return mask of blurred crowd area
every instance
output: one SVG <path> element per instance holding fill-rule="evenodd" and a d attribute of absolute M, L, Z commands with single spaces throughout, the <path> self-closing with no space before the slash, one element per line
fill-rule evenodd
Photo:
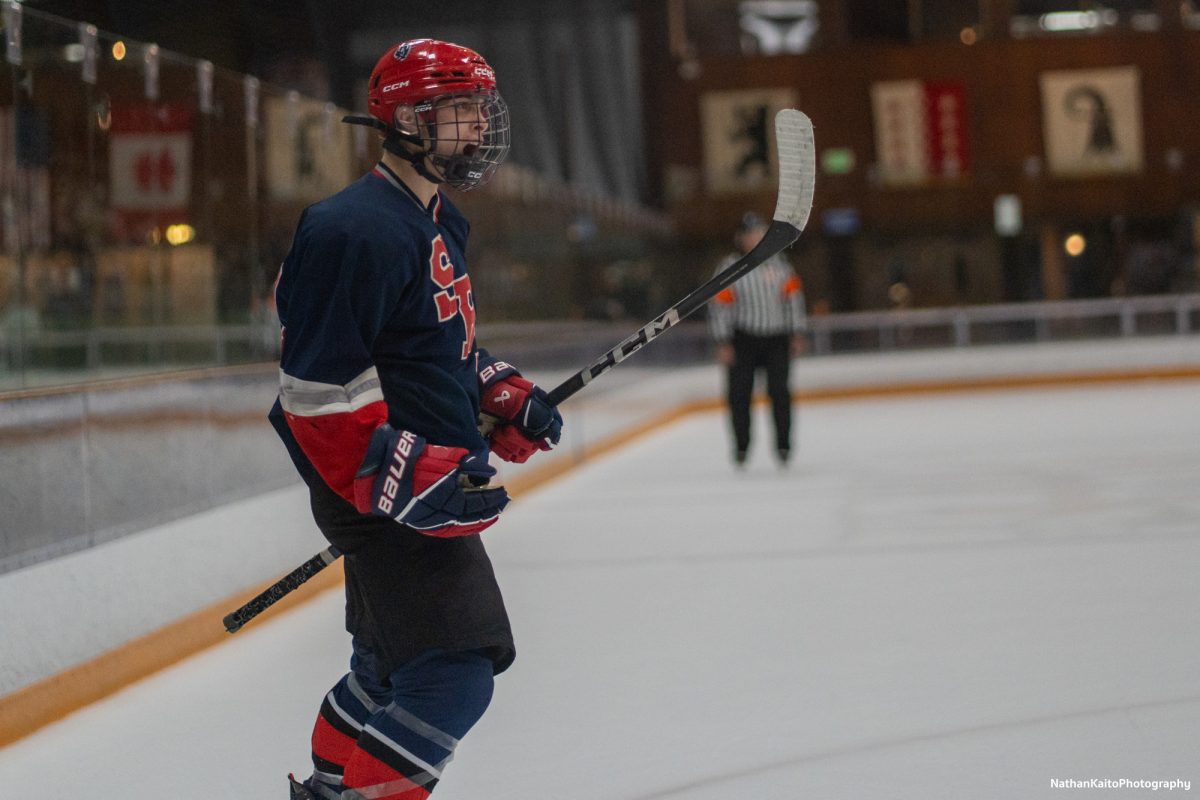
<path fill-rule="evenodd" d="M 611 85 L 579 91 L 580 82 L 539 93 L 539 84 L 564 72 L 528 60 L 520 21 L 489 28 L 499 11 L 431 33 L 459 35 L 505 61 L 514 108 L 536 108 L 544 118 L 488 187 L 452 197 L 473 222 L 469 256 L 483 341 L 558 348 L 553 363 L 601 352 L 701 284 L 732 247 L 733 225 L 747 209 L 769 215 L 773 201 L 769 129 L 760 123 L 778 106 L 802 106 L 818 124 L 818 202 L 805 235 L 788 253 L 804 281 L 816 352 L 988 342 L 1199 329 L 1200 216 L 1189 177 L 1195 170 L 1185 106 L 1172 94 L 1196 79 L 1195 59 L 1176 58 L 1165 90 L 1148 20 L 1152 9 L 1176 10 L 1171 53 L 1185 53 L 1200 24 L 1195 3 L 1156 0 L 1134 3 L 1110 28 L 1033 44 L 1022 25 L 1056 11 L 1062 3 L 896 4 L 845 2 L 772 4 L 721 0 L 666 3 L 586 4 L 588 16 L 554 20 L 547 52 L 562 67 L 594 27 L 622 47 L 596 46 L 621 64 L 594 70 L 595 53 L 577 58 L 576 72 L 640 76 L 651 118 Z M 340 122 L 347 110 L 324 99 L 329 92 L 296 90 L 20 4 L 4 3 L 0 74 L 0 392 L 74 383 L 135 373 L 274 360 L 279 342 L 272 288 L 301 210 L 368 171 L 379 154 L 374 132 Z M 1039 75 L 1062 60 L 1090 64 L 1108 35 L 1126 37 L 1128 66 L 1082 76 L 1114 91 L 1129 83 L 1142 86 L 1148 147 L 1143 169 L 1064 180 L 1041 150 Z M 935 97 L 967 102 L 955 134 L 981 137 L 972 161 L 941 159 L 937 173 L 914 175 L 888 154 L 889 110 Z M 999 304 L 1083 303 L 1149 295 L 1187 298 L 1176 305 L 1011 308 L 986 320 L 974 312 Z M 315 61 L 290 62 L 288 87 L 318 87 L 329 80 Z M 346 40 L 357 62 L 373 58 L 394 31 Z M 599 150 L 583 158 L 576 120 L 583 97 Z M 1022 68 L 1022 80 L 992 85 L 993 62 Z M 931 65 L 959 76 L 950 82 L 910 81 Z M 798 34 L 783 51 L 763 49 L 780 30 Z M 707 354 L 698 326 L 686 348 L 698 359 Z M 564 178 L 591 174 L 627 177 L 605 184 Z M 904 314 L 943 309 L 919 324 Z M 994 134 L 998 121 L 1017 129 L 1013 136 Z M 620 95 L 620 115 L 600 101 Z M 635 192 L 643 166 L 651 186 Z"/>
<path fill-rule="evenodd" d="M 347 110 L 204 62 L 78 23 L 4 3 L 5 61 L 0 66 L 0 391 L 168 368 L 271 360 L 279 339 L 273 301 L 273 283 L 303 207 L 342 188 L 372 167 L 379 153 L 376 133 L 340 122 Z M 546 177 L 510 162 L 486 188 L 453 197 L 472 221 L 471 266 L 482 320 L 492 323 L 553 319 L 621 319 L 649 315 L 674 287 L 653 279 L 654 267 L 671 240 L 671 229 L 663 214 Z"/>

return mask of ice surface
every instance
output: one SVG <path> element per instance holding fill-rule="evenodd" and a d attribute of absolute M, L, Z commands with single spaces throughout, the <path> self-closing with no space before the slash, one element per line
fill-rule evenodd
<path fill-rule="evenodd" d="M 486 535 L 515 627 L 520 656 L 498 683 L 493 707 L 463 744 L 434 797 L 444 800 L 611 800 L 768 798 L 1061 798 L 1051 778 L 1188 779 L 1200 790 L 1200 615 L 1195 576 L 1200 566 L 1200 418 L 1196 382 L 1147 382 L 1116 387 L 994 392 L 815 404 L 799 408 L 796 462 L 785 472 L 771 463 L 760 416 L 751 464 L 740 474 L 730 466 L 724 417 L 715 413 L 691 416 L 520 499 Z M 348 648 L 338 592 L 331 592 L 0 751 L 0 796 L 148 799 L 285 798 L 287 771 L 307 772 L 309 731 L 322 695 L 341 674 Z"/>

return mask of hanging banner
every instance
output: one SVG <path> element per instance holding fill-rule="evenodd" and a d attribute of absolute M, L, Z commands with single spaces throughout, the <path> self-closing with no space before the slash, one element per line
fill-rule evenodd
<path fill-rule="evenodd" d="M 894 186 L 924 183 L 929 178 L 928 167 L 925 159 L 924 120 L 925 105 L 923 87 L 919 80 L 876 83 L 871 86 L 871 97 L 875 128 L 876 156 L 880 180 L 885 184 Z"/>
<path fill-rule="evenodd" d="M 46 112 L 25 107 L 15 110 L 9 107 L 0 109 L 0 197 L 11 198 L 13 202 L 5 204 L 0 219 L 0 230 L 4 253 L 14 259 L 21 252 L 49 250 L 52 240 L 51 234 L 50 121 Z"/>
<path fill-rule="evenodd" d="M 160 88 L 160 68 L 161 60 L 159 47 L 155 44 L 150 44 L 145 47 L 143 55 L 144 73 L 144 93 L 147 100 L 158 100 Z"/>
<path fill-rule="evenodd" d="M 212 62 L 206 60 L 202 60 L 197 63 L 197 88 L 198 106 L 201 113 L 210 116 L 213 112 L 213 94 L 214 66 Z"/>
<path fill-rule="evenodd" d="M 78 28 L 79 42 L 83 50 L 83 56 L 81 62 L 81 77 L 84 82 L 93 85 L 97 83 L 97 73 L 99 53 L 98 30 L 96 26 L 91 24 L 80 22 Z"/>
<path fill-rule="evenodd" d="M 966 93 L 964 84 L 959 82 L 924 82 L 926 110 L 926 150 L 930 173 L 936 178 L 955 181 L 968 171 L 968 140 L 965 107 L 966 103 Z"/>
<path fill-rule="evenodd" d="M 1135 66 L 1102 69 L 1051 71 L 1040 75 L 1046 159 L 1049 171 L 1056 176 L 1073 177 L 1136 173 L 1142 171 L 1144 158 L 1139 71 Z"/>
<path fill-rule="evenodd" d="M 260 82 L 255 76 L 245 76 L 243 80 L 245 117 L 245 125 L 249 128 L 257 128 L 259 120 L 259 109 Z"/>
<path fill-rule="evenodd" d="M 5 31 L 6 47 L 6 62 L 15 66 L 21 66 L 23 59 L 23 45 L 22 29 L 23 11 L 21 5 L 15 2 L 5 2 L 3 6 L 3 19 Z"/>
<path fill-rule="evenodd" d="M 284 200 L 313 201 L 337 192 L 354 179 L 352 127 L 332 121 L 340 115 L 330 111 L 329 104 L 304 98 L 297 93 L 289 93 L 286 97 L 267 96 L 264 106 L 266 173 L 269 193 L 273 199 Z"/>
<path fill-rule="evenodd" d="M 136 217 L 151 219 L 160 225 L 176 221 L 186 221 L 191 195 L 191 176 L 193 111 L 188 106 L 176 105 L 121 106 L 113 105 L 110 139 L 110 175 L 112 207 L 131 220 Z"/>
<path fill-rule="evenodd" d="M 874 83 L 871 90 L 877 161 L 881 183 L 891 186 L 920 185 L 935 180 L 956 180 L 967 172 L 969 168 L 965 86 L 961 82 L 906 80 Z"/>
<path fill-rule="evenodd" d="M 701 98 L 705 183 L 710 194 L 759 191 L 774 186 L 777 174 L 774 137 L 774 117 L 779 110 L 795 107 L 797 94 L 790 88 L 765 89 L 706 93 Z"/>

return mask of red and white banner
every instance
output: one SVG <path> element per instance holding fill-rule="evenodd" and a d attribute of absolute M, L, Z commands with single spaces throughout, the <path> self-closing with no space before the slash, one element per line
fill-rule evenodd
<path fill-rule="evenodd" d="M 110 137 L 110 171 L 111 203 L 114 210 L 135 217 L 152 214 L 159 224 L 186 219 L 191 197 L 192 137 L 193 112 L 189 107 L 174 105 L 143 105 L 113 107 Z"/>
<path fill-rule="evenodd" d="M 961 82 L 931 82 L 908 80 L 875 83 L 871 89 L 878 166 L 881 182 L 894 186 L 923 184 L 935 179 L 956 180 L 968 171 L 969 159 L 965 88 Z"/>

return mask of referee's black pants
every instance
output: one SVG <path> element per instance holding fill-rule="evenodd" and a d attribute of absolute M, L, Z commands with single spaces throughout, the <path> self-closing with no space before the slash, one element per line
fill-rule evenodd
<path fill-rule="evenodd" d="M 755 375 L 760 368 L 765 370 L 767 379 L 767 391 L 771 401 L 776 436 L 775 441 L 776 451 L 790 450 L 792 405 L 789 384 L 790 352 L 790 338 L 787 334 L 766 336 L 757 336 L 735 329 L 732 341 L 735 362 L 728 369 L 728 400 L 736 450 L 743 453 L 749 449 L 751 428 L 751 405 Z"/>

